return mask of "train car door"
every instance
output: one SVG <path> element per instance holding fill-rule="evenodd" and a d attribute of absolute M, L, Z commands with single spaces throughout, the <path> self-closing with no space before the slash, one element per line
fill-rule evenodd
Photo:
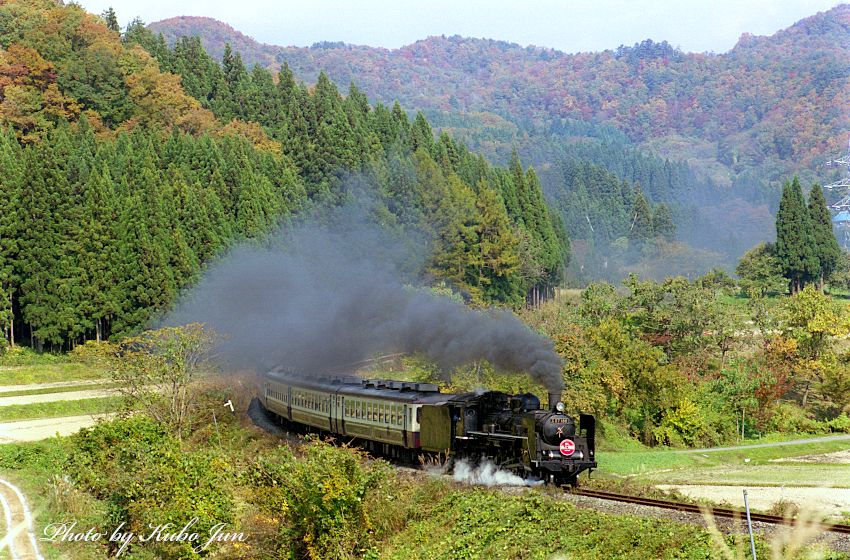
<path fill-rule="evenodd" d="M 285 393 L 287 397 L 286 402 L 287 415 L 287 419 L 291 421 L 292 419 L 292 399 L 293 395 L 292 391 L 291 386 L 287 385 L 285 388 Z"/>
<path fill-rule="evenodd" d="M 335 405 L 332 407 L 331 424 L 331 431 L 337 434 L 345 434 L 344 420 L 345 408 L 345 396 L 337 394 L 332 396 L 332 401 Z"/>
<path fill-rule="evenodd" d="M 408 434 L 410 429 L 409 422 L 409 418 L 410 414 L 409 412 L 408 405 L 404 403 L 402 410 L 402 440 L 404 448 L 410 447 L 408 440 Z"/>

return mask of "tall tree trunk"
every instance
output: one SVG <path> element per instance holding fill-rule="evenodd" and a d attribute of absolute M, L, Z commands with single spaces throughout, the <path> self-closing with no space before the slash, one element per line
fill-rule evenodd
<path fill-rule="evenodd" d="M 804 409 L 807 405 L 807 401 L 810 389 L 811 384 L 811 380 L 807 380 L 802 400 L 802 406 Z"/>
<path fill-rule="evenodd" d="M 745 409 L 742 409 L 741 430 L 741 440 L 743 441 L 745 434 Z"/>

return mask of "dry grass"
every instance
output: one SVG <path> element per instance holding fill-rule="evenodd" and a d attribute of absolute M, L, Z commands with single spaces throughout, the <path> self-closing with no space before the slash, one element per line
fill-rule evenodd
<path fill-rule="evenodd" d="M 418 456 L 418 460 L 422 469 L 432 471 L 439 471 L 443 473 L 447 473 L 451 465 L 451 458 L 448 450 L 444 452 L 439 452 L 436 454 L 422 454 Z"/>
<path fill-rule="evenodd" d="M 817 511 L 809 509 L 798 510 L 793 524 L 790 523 L 794 508 L 786 507 L 784 512 L 785 518 L 789 523 L 775 532 L 767 542 L 771 560 L 789 560 L 804 558 L 808 560 L 827 557 L 830 552 L 826 549 L 821 550 L 817 547 L 812 547 L 811 543 L 826 531 Z M 727 560 L 749 560 L 751 556 L 748 538 L 741 519 L 737 515 L 734 521 L 734 538 L 728 540 L 718 528 L 711 510 L 702 508 L 702 512 L 713 545 L 720 558 Z"/>

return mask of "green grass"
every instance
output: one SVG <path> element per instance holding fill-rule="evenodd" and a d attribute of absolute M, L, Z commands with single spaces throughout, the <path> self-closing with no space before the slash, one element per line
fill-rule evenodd
<path fill-rule="evenodd" d="M 459 489 L 451 492 L 434 504 L 422 504 L 421 512 L 415 515 L 404 528 L 379 545 L 381 559 L 475 559 L 479 558 L 536 559 L 568 558 L 572 560 L 606 558 L 633 559 L 705 559 L 714 557 L 707 533 L 701 528 L 664 520 L 612 515 L 577 507 L 562 500 L 548 497 L 535 490 L 520 496 L 478 489 Z"/>
<path fill-rule="evenodd" d="M 62 483 L 56 478 L 61 475 L 71 447 L 68 438 L 52 438 L 43 441 L 0 445 L 0 476 L 16 485 L 23 492 L 34 515 L 37 537 L 42 536 L 44 527 L 57 521 L 69 519 L 78 521 L 78 526 L 102 526 L 92 514 L 94 499 L 82 504 L 77 493 L 71 494 L 61 491 Z M 68 543 L 54 543 L 39 541 L 39 550 L 47 560 L 57 560 L 71 558 L 78 558 L 87 560 L 96 558 L 97 550 L 81 550 L 80 546 Z M 72 550 L 76 553 L 68 556 Z"/>
<path fill-rule="evenodd" d="M 13 385 L 43 383 L 51 383 L 80 380 L 108 379 L 108 372 L 84 364 L 68 361 L 52 363 L 11 366 L 0 366 L 0 391 L 4 385 Z"/>
<path fill-rule="evenodd" d="M 0 407 L 0 421 L 4 422 L 45 418 L 53 418 L 91 414 L 98 414 L 120 410 L 125 402 L 125 397 L 119 396 L 68 401 L 60 401 L 22 405 L 13 405 Z"/>
<path fill-rule="evenodd" d="M 755 445 L 769 443 L 787 442 L 804 439 L 823 437 L 833 435 L 841 435 L 839 434 L 830 434 L 818 433 L 814 434 L 796 433 L 780 433 L 775 432 L 766 434 L 758 438 L 747 438 L 740 442 L 728 445 L 726 446 L 749 445 Z"/>
<path fill-rule="evenodd" d="M 0 386 L 0 398 L 8 397 L 37 395 L 62 393 L 89 390 L 102 390 L 120 387 L 122 383 L 115 383 L 105 382 L 105 383 L 74 385 L 25 390 L 15 391 L 2 391 L 3 386 Z"/>
<path fill-rule="evenodd" d="M 747 305 L 749 301 L 749 298 L 739 293 L 729 295 L 722 295 L 718 297 L 719 301 L 726 305 L 733 307 L 744 309 Z M 779 298 L 775 297 L 771 297 L 767 299 L 774 300 L 775 298 L 778 302 Z"/>
<path fill-rule="evenodd" d="M 759 465 L 769 466 L 764 472 L 771 470 L 777 474 L 774 480 L 787 483 L 793 479 L 784 478 L 781 465 L 769 461 L 773 459 L 784 459 L 806 455 L 826 453 L 850 449 L 850 440 L 841 440 L 788 446 L 771 447 L 728 451 L 714 451 L 694 453 L 685 453 L 674 450 L 658 450 L 634 452 L 612 452 L 599 454 L 600 473 L 609 475 L 628 476 L 659 482 L 662 472 L 664 480 L 678 479 L 703 473 L 710 473 L 713 468 L 731 469 L 744 465 L 749 469 Z M 747 470 L 754 474 L 756 480 L 765 479 L 761 471 Z M 741 478 L 745 483 L 750 483 L 749 479 Z M 812 464 L 807 463 L 808 468 L 813 468 Z"/>

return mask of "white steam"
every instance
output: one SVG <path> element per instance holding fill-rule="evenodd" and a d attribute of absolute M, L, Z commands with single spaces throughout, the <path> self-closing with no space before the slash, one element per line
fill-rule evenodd
<path fill-rule="evenodd" d="M 542 484 L 543 480 L 529 479 L 525 479 L 513 473 L 500 469 L 494 464 L 490 460 L 486 460 L 475 466 L 464 460 L 460 460 L 454 465 L 453 476 L 454 481 L 464 483 L 489 487 L 496 486 L 534 486 Z"/>

